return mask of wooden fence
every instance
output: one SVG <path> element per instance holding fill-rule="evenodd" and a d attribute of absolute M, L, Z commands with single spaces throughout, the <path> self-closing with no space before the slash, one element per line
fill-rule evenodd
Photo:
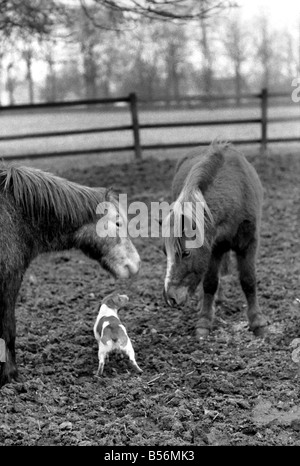
<path fill-rule="evenodd" d="M 16 112 L 46 109 L 80 108 L 93 107 L 97 108 L 101 105 L 113 106 L 123 104 L 129 109 L 131 117 L 131 124 L 127 125 L 67 130 L 51 132 L 40 132 L 24 134 L 2 135 L 0 130 L 0 141 L 17 141 L 27 139 L 59 137 L 74 135 L 109 132 L 132 131 L 134 144 L 125 146 L 103 147 L 64 151 L 49 152 L 3 156 L 2 158 L 13 159 L 35 158 L 109 152 L 126 151 L 134 151 L 136 159 L 142 159 L 142 150 L 152 150 L 189 147 L 201 145 L 208 145 L 212 141 L 187 142 L 179 143 L 149 144 L 141 145 L 140 135 L 143 130 L 167 128 L 181 128 L 195 126 L 213 126 L 259 124 L 261 128 L 261 134 L 260 138 L 237 140 L 230 140 L 234 144 L 260 144 L 262 151 L 266 150 L 268 143 L 289 142 L 300 142 L 300 136 L 271 138 L 268 137 L 268 127 L 269 123 L 277 122 L 300 121 L 300 116 L 295 116 L 268 118 L 269 98 L 292 98 L 288 93 L 270 93 L 264 88 L 261 93 L 253 94 L 242 94 L 241 99 L 249 101 L 256 99 L 260 102 L 261 113 L 259 118 L 223 119 L 199 121 L 181 121 L 166 123 L 139 123 L 139 105 L 136 94 L 133 93 L 126 97 L 105 99 L 44 103 L 29 105 L 0 106 L 0 116 L 6 112 Z M 234 101 L 235 96 L 229 95 L 225 96 L 214 96 L 209 100 L 216 102 Z M 194 100 L 205 101 L 205 97 L 197 96 L 189 96 L 184 98 L 185 102 Z M 153 102 L 152 108 L 156 108 L 159 113 L 158 102 Z"/>

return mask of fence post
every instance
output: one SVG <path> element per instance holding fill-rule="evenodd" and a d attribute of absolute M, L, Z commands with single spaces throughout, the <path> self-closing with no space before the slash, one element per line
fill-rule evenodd
<path fill-rule="evenodd" d="M 142 154 L 140 142 L 139 122 L 138 119 L 137 98 L 136 94 L 134 93 L 130 93 L 129 96 L 130 102 L 130 106 L 132 122 L 133 131 L 135 156 L 137 160 L 141 160 L 142 158 Z"/>
<path fill-rule="evenodd" d="M 261 153 L 264 154 L 266 153 L 267 145 L 267 121 L 268 101 L 268 92 L 267 88 L 263 88 L 261 94 Z"/>

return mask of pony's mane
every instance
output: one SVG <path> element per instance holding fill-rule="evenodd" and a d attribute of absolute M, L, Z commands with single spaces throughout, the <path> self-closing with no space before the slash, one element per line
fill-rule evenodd
<path fill-rule="evenodd" d="M 30 167 L 10 165 L 0 166 L 0 190 L 5 194 L 10 194 L 13 198 L 17 206 L 21 208 L 25 215 L 29 216 L 34 223 L 47 222 L 49 223 L 55 219 L 62 225 L 67 222 L 72 226 L 79 225 L 92 220 L 96 217 L 96 208 L 99 203 L 109 199 L 116 204 L 116 201 L 107 188 L 92 188 L 78 184 L 44 171 Z"/>
<path fill-rule="evenodd" d="M 226 142 L 219 142 L 216 140 L 211 143 L 209 147 L 205 150 L 194 149 L 191 151 L 184 157 L 178 161 L 175 170 L 176 174 L 178 171 L 185 162 L 195 159 L 195 163 L 187 176 L 191 179 L 186 179 L 186 184 L 194 187 L 196 183 L 204 195 L 213 180 L 218 170 L 224 164 L 224 154 L 230 147 L 232 151 L 231 145 Z M 202 156 L 199 161 L 199 155 L 203 155 Z"/>
<path fill-rule="evenodd" d="M 164 230 L 165 243 L 166 249 L 173 250 L 181 256 L 183 249 L 183 242 L 179 232 L 182 231 L 182 217 L 184 213 L 189 219 L 195 226 L 197 232 L 201 237 L 201 242 L 204 246 L 208 244 L 207 235 L 205 235 L 205 231 L 214 225 L 214 220 L 203 194 L 208 186 L 212 181 L 218 168 L 224 163 L 224 153 L 230 144 L 219 142 L 213 142 L 204 157 L 194 163 L 187 175 L 180 193 L 174 203 L 171 211 L 165 219 L 165 226 L 168 227 L 172 217 L 174 234 L 168 235 L 168 231 Z M 177 164 L 177 170 L 189 157 L 196 158 L 198 152 L 194 151 Z M 197 202 L 201 204 L 202 209 L 196 209 Z M 184 210 L 185 203 L 188 203 L 189 208 Z"/>
<path fill-rule="evenodd" d="M 189 219 L 190 223 L 194 225 L 196 233 L 200 239 L 202 245 L 207 244 L 207 238 L 205 232 L 208 226 L 214 223 L 212 215 L 200 190 L 195 190 L 191 191 L 183 189 L 178 197 L 175 201 L 170 212 L 164 221 L 163 228 L 163 232 L 165 240 L 165 245 L 167 250 L 173 250 L 179 255 L 181 255 L 183 251 L 183 242 L 181 233 L 183 229 L 182 220 L 183 215 Z M 168 228 L 172 222 L 173 234 L 168 234 L 169 232 L 164 228 Z M 196 207 L 198 202 L 203 207 L 200 209 Z"/>

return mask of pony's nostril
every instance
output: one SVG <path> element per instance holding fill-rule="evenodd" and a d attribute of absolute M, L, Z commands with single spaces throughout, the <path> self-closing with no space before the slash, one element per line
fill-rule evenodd
<path fill-rule="evenodd" d="M 170 307 L 174 307 L 176 304 L 176 302 L 174 298 L 169 296 L 166 291 L 164 287 L 163 292 L 163 296 L 165 300 L 165 301 Z"/>
<path fill-rule="evenodd" d="M 166 303 L 168 304 L 168 299 L 167 294 L 165 288 L 163 288 L 163 297 Z"/>
<path fill-rule="evenodd" d="M 139 272 L 140 266 L 140 261 L 136 262 L 138 263 L 127 263 L 125 266 L 127 270 L 128 268 L 129 275 L 135 275 Z"/>
<path fill-rule="evenodd" d="M 169 300 L 169 304 L 172 308 L 173 307 L 177 304 L 175 299 L 171 297 L 169 297 L 168 302 Z"/>

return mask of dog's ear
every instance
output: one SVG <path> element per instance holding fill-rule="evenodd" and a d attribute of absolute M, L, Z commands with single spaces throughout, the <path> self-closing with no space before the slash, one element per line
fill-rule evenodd
<path fill-rule="evenodd" d="M 124 307 L 129 301 L 129 299 L 127 295 L 125 294 L 120 294 L 116 296 L 117 300 L 116 299 L 119 308 Z"/>
<path fill-rule="evenodd" d="M 127 295 L 123 294 L 116 294 L 110 298 L 110 301 L 113 305 L 113 307 L 119 309 L 123 307 L 128 303 L 129 299 Z"/>

